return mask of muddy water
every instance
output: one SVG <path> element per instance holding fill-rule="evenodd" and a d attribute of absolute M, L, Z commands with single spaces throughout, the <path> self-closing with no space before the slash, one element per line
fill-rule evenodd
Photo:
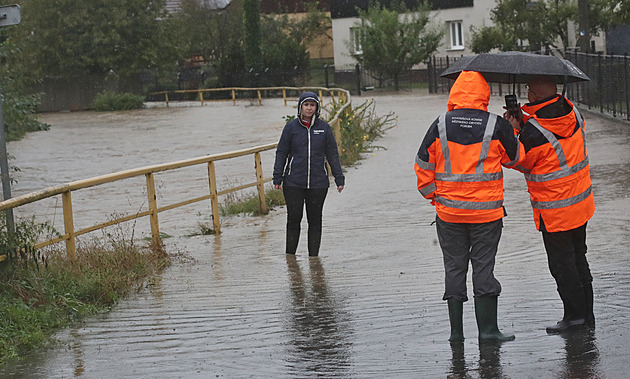
<path fill-rule="evenodd" d="M 415 153 L 428 125 L 445 108 L 446 97 L 415 93 L 402 96 L 382 96 L 375 99 L 379 112 L 395 111 L 400 125 L 377 142 L 384 147 L 346 171 L 347 185 L 343 193 L 329 192 L 324 213 L 324 234 L 320 258 L 308 258 L 303 240 L 294 260 L 283 255 L 285 213 L 282 207 L 263 218 L 235 217 L 225 221 L 222 236 L 188 236 L 199 220 L 207 219 L 207 206 L 160 214 L 161 230 L 173 236 L 165 241 L 169 249 L 187 251 L 196 261 L 176 263 L 161 278 L 120 303 L 113 311 L 59 334 L 60 345 L 30 356 L 22 363 L 1 369 L 0 376 L 38 378 L 87 377 L 205 378 L 210 377 L 327 377 L 598 378 L 623 378 L 630 369 L 630 321 L 629 314 L 630 286 L 629 241 L 630 201 L 627 190 L 630 180 L 630 127 L 586 113 L 591 164 L 597 210 L 588 227 L 589 257 L 594 278 L 597 331 L 563 337 L 546 335 L 544 328 L 562 317 L 561 305 L 546 264 L 541 238 L 534 228 L 524 181 L 520 173 L 505 171 L 507 215 L 495 272 L 504 287 L 499 303 L 499 326 L 516 334 L 517 340 L 500 345 L 478 344 L 472 301 L 465 304 L 464 324 L 465 344 L 450 347 L 446 306 L 442 300 L 443 266 L 432 220 L 435 212 L 417 192 L 412 166 Z M 45 116 L 53 126 L 52 132 L 35 134 L 8 147 L 23 171 L 16 192 L 129 167 L 182 158 L 275 141 L 283 125 L 279 117 L 295 110 L 270 101 L 262 107 L 212 104 L 202 108 L 156 109 L 117 114 L 66 114 Z M 161 186 L 163 202 L 178 194 L 166 177 Z M 109 208 L 137 203 L 131 193 Z M 86 223 L 94 217 L 87 205 L 79 208 Z M 101 204 L 111 204 L 104 191 L 96 194 Z M 180 184 L 179 190 L 195 192 L 205 189 Z M 271 172 L 272 153 L 263 163 L 267 175 Z M 49 144 L 55 143 L 69 154 L 66 158 Z M 500 109 L 499 98 L 493 99 L 495 112 Z"/>

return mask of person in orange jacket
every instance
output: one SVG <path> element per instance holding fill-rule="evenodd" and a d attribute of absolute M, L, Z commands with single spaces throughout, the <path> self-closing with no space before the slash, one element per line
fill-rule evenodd
<path fill-rule="evenodd" d="M 520 133 L 519 138 L 525 148 L 526 153 L 524 159 L 516 168 L 524 173 L 530 195 L 536 227 L 541 232 L 548 259 L 549 269 L 557 284 L 557 290 L 563 303 L 564 313 L 562 320 L 546 329 L 548 333 L 559 333 L 578 328 L 594 327 L 592 276 L 586 256 L 586 228 L 588 220 L 593 216 L 595 207 L 592 191 L 589 165 L 584 128 L 585 122 L 577 109 L 569 100 L 558 94 L 555 78 L 551 76 L 537 76 L 528 82 L 528 102 L 522 108 L 526 115 L 519 113 L 515 116 L 504 115 Z"/>
<path fill-rule="evenodd" d="M 445 270 L 445 292 L 442 300 L 447 300 L 451 329 L 450 342 L 460 342 L 464 340 L 463 329 L 463 303 L 468 300 L 466 284 L 468 266 L 471 261 L 475 312 L 480 340 L 493 340 L 506 341 L 515 339 L 514 335 L 500 333 L 497 324 L 497 299 L 501 291 L 501 285 L 494 275 L 495 258 L 503 226 L 502 219 L 506 214 L 503 205 L 503 175 L 502 166 L 513 167 L 520 162 L 524 150 L 509 122 L 501 117 L 487 111 L 490 94 L 489 85 L 480 73 L 468 71 L 463 71 L 452 86 L 447 107 L 448 112 L 438 117 L 429 128 L 421 144 L 415 159 L 418 191 L 436 207 L 436 226 L 438 238 L 443 254 Z"/>

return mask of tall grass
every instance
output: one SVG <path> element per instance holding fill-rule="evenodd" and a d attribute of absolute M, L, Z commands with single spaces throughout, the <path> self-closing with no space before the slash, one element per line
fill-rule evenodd
<path fill-rule="evenodd" d="M 276 206 L 280 206 L 285 204 L 285 200 L 282 191 L 272 188 L 268 188 L 265 192 L 266 203 L 267 207 L 267 212 L 263 212 L 261 208 L 258 193 L 252 193 L 239 197 L 233 193 L 227 196 L 225 202 L 219 206 L 220 215 L 224 216 L 229 215 L 244 214 L 256 216 L 267 214 L 269 210 Z"/>
<path fill-rule="evenodd" d="M 171 258 L 161 247 L 136 245 L 132 239 L 127 239 L 123 233 L 107 233 L 104 239 L 95 239 L 78 245 L 76 261 L 69 260 L 61 250 L 52 250 L 45 252 L 35 252 L 30 245 L 23 247 L 19 253 L 0 263 L 0 365 L 14 359 L 23 357 L 26 353 L 49 342 L 57 330 L 85 317 L 107 310 L 132 290 L 141 288 L 152 278 L 171 263 Z M 23 228 L 21 223 L 17 229 Z M 32 252 L 26 255 L 24 251 Z"/>

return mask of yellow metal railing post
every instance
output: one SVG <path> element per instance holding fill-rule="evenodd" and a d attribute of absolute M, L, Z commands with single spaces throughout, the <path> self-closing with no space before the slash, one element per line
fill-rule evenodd
<path fill-rule="evenodd" d="M 257 90 L 258 97 L 259 103 L 259 105 L 262 105 L 262 101 L 261 92 L 260 90 Z"/>
<path fill-rule="evenodd" d="M 165 93 L 165 98 L 166 106 L 169 107 L 169 100 L 168 93 Z"/>
<path fill-rule="evenodd" d="M 261 210 L 263 214 L 266 214 L 268 211 L 266 203 L 263 174 L 261 156 L 260 152 L 255 152 L 255 164 L 257 180 L 257 186 L 260 203 Z"/>
<path fill-rule="evenodd" d="M 156 193 L 155 190 L 154 177 L 152 173 L 147 173 L 146 175 L 147 195 L 148 197 L 150 224 L 152 236 L 152 241 L 155 246 L 161 245 L 161 241 L 159 232 L 159 228 Z"/>
<path fill-rule="evenodd" d="M 67 191 L 62 193 L 62 202 L 64 221 L 64 231 L 67 236 L 66 244 L 66 248 L 67 254 L 71 261 L 76 261 L 76 249 L 72 207 L 71 192 Z"/>
<path fill-rule="evenodd" d="M 319 93 L 319 98 L 321 103 L 323 103 L 323 100 L 322 91 L 320 88 Z"/>
<path fill-rule="evenodd" d="M 284 105 L 285 106 L 287 106 L 286 90 L 284 87 L 282 90 L 283 95 Z"/>
<path fill-rule="evenodd" d="M 342 140 L 341 131 L 341 118 L 337 117 L 336 121 L 334 123 L 333 127 L 334 131 L 335 139 L 337 143 L 338 149 L 341 149 Z"/>
<path fill-rule="evenodd" d="M 232 99 L 234 107 L 236 105 L 235 98 L 235 91 L 236 90 L 232 89 Z"/>
<path fill-rule="evenodd" d="M 201 104 L 202 108 L 204 105 L 203 92 L 201 91 L 199 91 L 199 97 Z"/>
<path fill-rule="evenodd" d="M 220 232 L 219 206 L 218 201 L 216 178 L 215 170 L 214 161 L 208 161 L 208 174 L 210 194 L 211 208 L 212 215 L 213 221 L 213 226 L 216 233 L 219 234 Z"/>

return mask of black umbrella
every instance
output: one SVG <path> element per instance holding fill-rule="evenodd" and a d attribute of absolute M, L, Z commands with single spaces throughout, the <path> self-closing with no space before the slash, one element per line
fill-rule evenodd
<path fill-rule="evenodd" d="M 527 83 L 536 75 L 554 76 L 557 83 L 562 84 L 583 81 L 590 81 L 589 77 L 570 61 L 550 55 L 543 55 L 521 52 L 511 51 L 496 53 L 482 53 L 475 56 L 467 56 L 461 58 L 443 72 L 441 76 L 455 80 L 462 71 L 475 71 L 481 73 L 488 82 L 503 83 Z"/>

